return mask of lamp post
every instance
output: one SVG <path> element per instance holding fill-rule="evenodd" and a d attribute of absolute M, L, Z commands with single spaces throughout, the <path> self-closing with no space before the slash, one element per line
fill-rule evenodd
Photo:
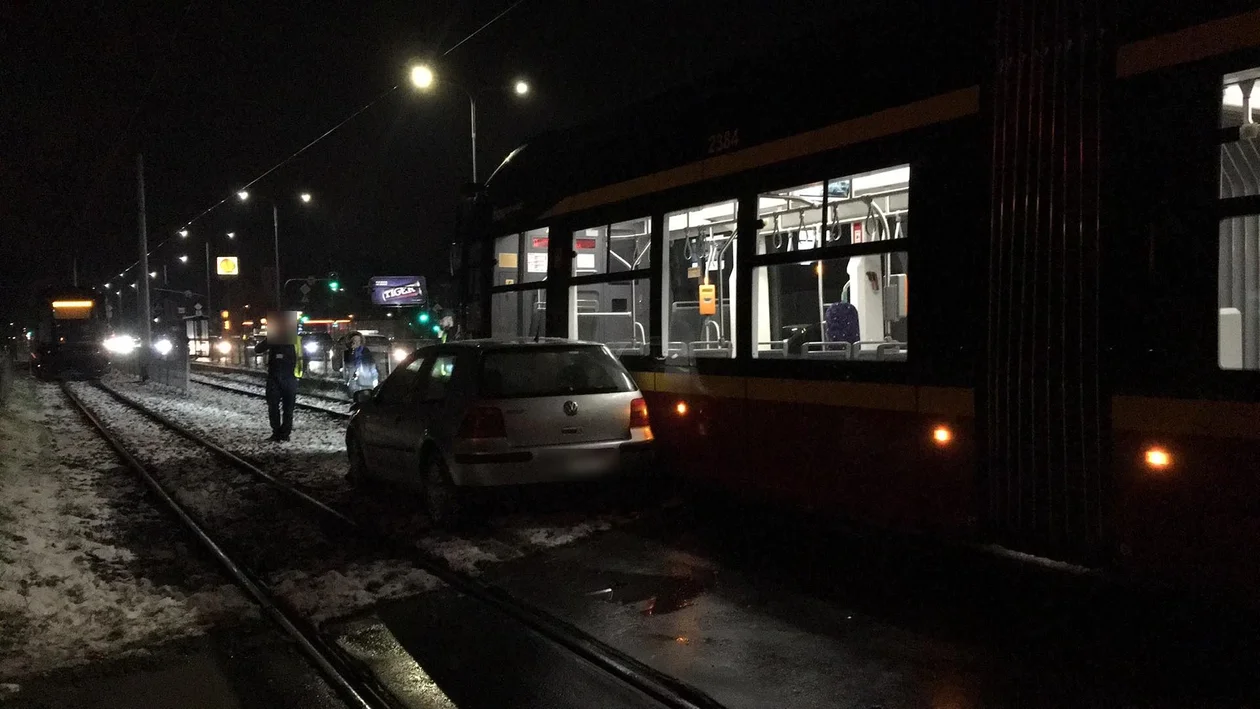
<path fill-rule="evenodd" d="M 274 198 L 271 202 L 273 221 L 274 286 L 274 293 L 275 305 L 278 310 L 282 307 L 282 289 L 281 282 L 278 219 L 278 207 Z M 300 202 L 305 205 L 309 205 L 313 198 L 311 192 L 301 192 L 299 197 Z M 250 196 L 248 191 L 242 190 L 237 192 L 238 201 L 247 202 Z"/>
<path fill-rule="evenodd" d="M 471 90 L 457 83 L 453 84 L 462 90 L 468 95 L 470 111 L 470 131 L 472 174 L 472 182 L 478 182 L 477 158 L 477 103 L 476 99 L 478 95 L 496 87 L 482 87 L 476 90 Z M 431 68 L 423 64 L 412 65 L 410 72 L 410 79 L 413 86 L 419 91 L 426 92 L 433 90 L 436 85 L 436 76 Z M 530 92 L 530 86 L 524 79 L 517 79 L 514 83 L 512 89 L 514 94 L 519 97 L 527 96 Z"/>

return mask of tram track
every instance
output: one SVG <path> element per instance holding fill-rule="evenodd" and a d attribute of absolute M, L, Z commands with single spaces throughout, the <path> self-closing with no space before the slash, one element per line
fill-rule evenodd
<path fill-rule="evenodd" d="M 318 631 L 314 624 L 272 591 L 262 579 L 260 574 L 238 558 L 195 512 L 180 502 L 149 466 L 142 462 L 102 421 L 70 387 L 63 382 L 60 389 L 71 404 L 129 468 L 139 476 L 146 486 L 194 537 L 222 568 L 224 572 L 259 608 L 261 612 L 291 639 L 348 706 L 364 709 L 393 709 L 399 706 L 382 687 L 358 668 L 357 663 Z"/>
<path fill-rule="evenodd" d="M 231 380 L 212 381 L 212 377 L 199 373 L 197 378 L 190 378 L 190 382 L 218 390 L 257 398 L 266 399 L 266 394 L 243 388 L 251 385 L 237 382 L 227 383 Z M 299 400 L 295 402 L 295 407 L 303 410 L 321 413 L 337 418 L 346 419 L 350 418 L 350 413 L 346 411 L 340 411 Z M 299 396 L 327 401 L 330 404 L 337 404 L 348 405 L 348 402 L 339 402 L 327 397 L 319 397 L 307 394 L 299 394 Z"/>
<path fill-rule="evenodd" d="M 409 561 L 417 568 L 522 627 L 545 638 L 580 659 L 665 706 L 692 709 L 721 709 L 722 705 L 703 691 L 660 671 L 609 645 L 571 624 L 517 598 L 508 592 L 454 567 L 445 559 L 421 547 L 413 540 L 405 540 L 359 519 L 300 486 L 288 482 L 190 429 L 98 382 L 94 387 L 133 412 L 171 433 L 191 442 L 224 464 L 250 477 L 336 525 L 347 536 Z M 66 393 L 104 436 L 105 428 L 67 388 Z M 125 450 L 116 439 L 109 439 L 116 450 Z M 242 389 L 235 393 L 259 396 Z M 178 504 L 168 493 L 163 498 Z M 294 623 L 295 629 L 302 630 L 303 624 Z"/>

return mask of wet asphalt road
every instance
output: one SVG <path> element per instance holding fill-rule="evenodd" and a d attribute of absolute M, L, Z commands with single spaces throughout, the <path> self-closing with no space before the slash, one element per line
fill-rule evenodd
<path fill-rule="evenodd" d="M 1260 626 L 1253 615 L 1146 588 L 1119 585 L 956 549 L 882 537 L 840 534 L 748 516 L 705 520 L 679 510 L 485 571 L 487 579 L 639 659 L 704 691 L 730 708 L 937 707 L 1120 707 L 1255 706 L 1260 693 L 1255 680 L 1260 663 Z M 490 655 L 503 660 L 499 671 L 529 694 L 532 682 L 562 681 L 570 675 L 544 658 L 528 661 L 523 647 L 474 620 L 478 611 L 455 600 L 433 600 L 422 607 L 393 608 L 386 617 L 398 638 L 427 663 L 443 663 L 441 653 L 425 643 L 438 627 L 443 644 L 503 644 Z M 558 701 L 527 706 L 569 706 Z"/>
<path fill-rule="evenodd" d="M 525 709 L 574 709 L 596 707 L 611 709 L 657 709 L 662 705 L 630 686 L 477 601 L 449 589 L 441 589 L 414 599 L 378 608 L 374 620 L 389 630 L 400 646 L 442 690 L 451 703 L 461 709 L 496 709 L 506 707 Z"/>
<path fill-rule="evenodd" d="M 63 671 L 22 683 L 21 693 L 0 705 L 17 709 L 314 709 L 344 709 L 344 705 L 292 644 L 269 626 L 251 626 L 217 633 L 153 650 L 148 656 Z"/>

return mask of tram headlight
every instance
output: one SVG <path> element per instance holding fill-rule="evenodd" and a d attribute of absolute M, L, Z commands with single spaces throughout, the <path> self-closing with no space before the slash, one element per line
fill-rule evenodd
<path fill-rule="evenodd" d="M 398 362 L 402 362 L 408 357 L 409 353 L 404 348 L 398 347 L 393 350 L 392 354 L 394 361 Z"/>
<path fill-rule="evenodd" d="M 164 338 L 155 342 L 153 345 L 154 350 L 161 356 L 165 356 L 171 353 L 174 347 L 172 342 L 168 339 Z"/>
<path fill-rule="evenodd" d="M 304 344 L 303 349 L 309 354 L 316 354 L 319 350 L 319 343 L 314 341 L 309 341 Z"/>
<path fill-rule="evenodd" d="M 230 341 L 226 340 L 222 340 L 217 343 L 215 347 L 218 352 L 223 355 L 227 355 L 231 353 L 232 349 L 232 345 Z"/>
<path fill-rule="evenodd" d="M 136 347 L 136 343 L 133 337 L 122 335 L 116 335 L 105 340 L 103 344 L 107 351 L 113 354 L 122 355 L 127 355 L 134 351 Z"/>

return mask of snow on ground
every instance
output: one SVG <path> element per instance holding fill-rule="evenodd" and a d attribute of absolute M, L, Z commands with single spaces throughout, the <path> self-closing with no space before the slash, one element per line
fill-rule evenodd
<path fill-rule="evenodd" d="M 13 679 L 97 660 L 139 654 L 153 646 L 253 616 L 253 606 L 173 529 L 173 523 L 149 501 L 140 483 L 68 405 L 55 387 L 19 378 L 8 410 L 0 412 L 0 665 L 0 679 Z"/>
<path fill-rule="evenodd" d="M 213 536 L 284 599 L 318 621 L 362 611 L 379 602 L 405 597 L 436 588 L 440 581 L 414 567 L 413 561 L 389 556 L 356 535 L 344 531 L 322 514 L 271 486 L 210 456 L 195 444 L 153 422 L 88 385 L 75 385 L 75 391 L 136 456 L 150 467 L 166 488 L 206 526 Z M 156 399 L 165 396 L 154 387 L 145 397 Z M 167 400 L 178 403 L 182 398 L 166 395 Z"/>
<path fill-rule="evenodd" d="M 256 376 L 231 374 L 197 372 L 190 373 L 190 381 L 199 384 L 207 384 L 230 387 L 257 395 L 265 395 L 265 382 Z M 345 397 L 336 400 L 330 396 L 324 396 L 299 393 L 295 400 L 300 404 L 318 407 L 341 414 L 349 413 L 350 401 Z"/>
<path fill-rule="evenodd" d="M 290 482 L 317 490 L 343 492 L 349 488 L 344 478 L 346 470 L 345 437 L 346 421 L 315 412 L 298 409 L 294 411 L 294 426 L 290 443 L 278 443 L 267 440 L 271 433 L 265 401 L 245 395 L 194 385 L 189 393 L 150 383 L 138 386 L 132 376 L 114 374 L 106 378 L 105 383 L 137 403 L 166 416 L 201 435 L 258 464 L 269 472 Z"/>
<path fill-rule="evenodd" d="M 380 560 L 362 564 L 353 561 L 343 570 L 331 570 L 317 576 L 310 576 L 304 571 L 293 569 L 274 574 L 271 579 L 272 590 L 289 601 L 296 609 L 318 623 L 345 616 L 387 598 L 398 598 L 437 588 L 442 585 L 438 579 L 419 569 L 405 568 Z"/>
<path fill-rule="evenodd" d="M 344 479 L 346 464 L 344 442 L 345 421 L 312 412 L 296 411 L 293 439 L 285 445 L 265 441 L 270 432 L 263 400 L 196 385 L 187 393 L 153 384 L 137 385 L 132 378 L 115 375 L 105 382 L 126 396 L 169 417 L 230 450 L 253 461 L 273 475 L 300 486 L 355 519 L 365 520 L 394 537 L 415 540 L 423 549 L 446 559 L 454 568 L 474 573 L 482 566 L 520 555 L 506 551 L 501 543 L 488 543 L 473 536 L 440 538 L 432 533 L 416 495 L 391 490 L 367 492 L 351 487 Z M 493 515 L 488 521 L 494 536 L 526 551 L 562 546 L 631 521 L 633 516 L 578 505 L 573 509 L 559 509 L 552 503 L 548 513 Z"/>

